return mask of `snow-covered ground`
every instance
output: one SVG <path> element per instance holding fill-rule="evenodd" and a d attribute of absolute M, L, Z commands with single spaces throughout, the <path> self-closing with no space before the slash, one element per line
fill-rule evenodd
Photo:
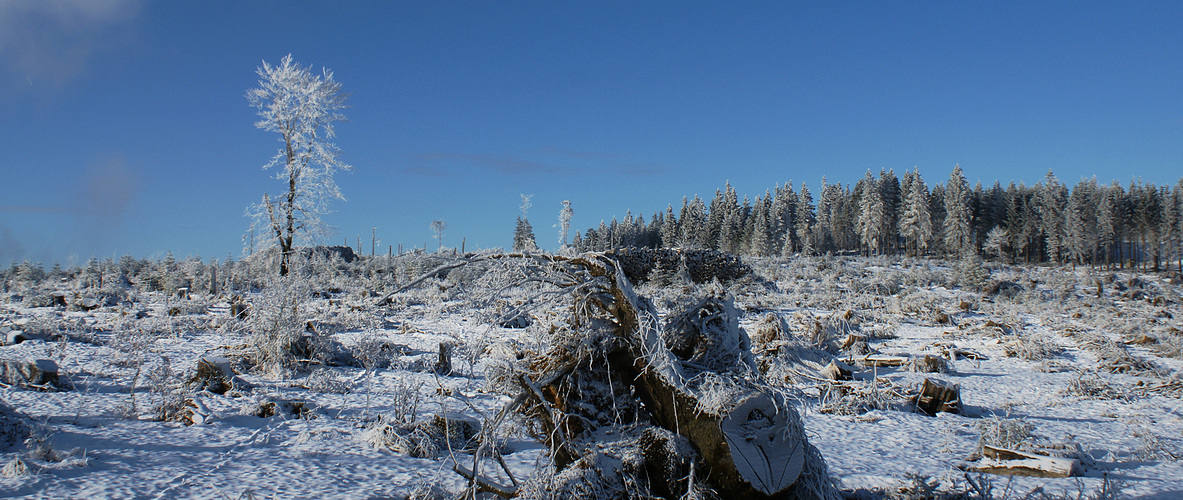
<path fill-rule="evenodd" d="M 818 258 L 756 263 L 756 270 L 777 286 L 732 286 L 745 330 L 753 335 L 770 312 L 814 349 L 800 359 L 762 359 L 769 382 L 794 392 L 809 441 L 823 453 L 831 474 L 848 494 L 873 497 L 921 484 L 940 492 L 973 491 L 966 480 L 991 482 L 996 498 L 1021 497 L 1036 488 L 1054 494 L 1096 493 L 1104 481 L 1123 484 L 1122 494 L 1132 498 L 1183 499 L 1183 383 L 1180 378 L 1183 314 L 1178 283 L 1159 275 L 1063 268 L 994 268 L 988 280 L 975 279 L 974 270 L 907 260 Z M 507 328 L 489 322 L 491 302 L 454 277 L 425 282 L 423 288 L 396 295 L 393 305 L 376 306 L 377 298 L 352 295 L 314 298 L 304 305 L 309 317 L 358 359 L 384 352 L 391 364 L 356 362 L 282 374 L 242 370 L 241 385 L 219 395 L 187 385 L 201 357 L 249 350 L 252 337 L 244 321 L 230 318 L 228 297 L 183 299 L 204 304 L 170 317 L 164 295 L 140 294 L 137 302 L 82 311 L 0 304 L 0 326 L 24 330 L 32 339 L 0 348 L 0 360 L 52 359 L 73 390 L 49 392 L 11 386 L 0 389 L 1 400 L 30 422 L 33 437 L 24 443 L 0 443 L 0 462 L 9 466 L 0 481 L 0 496 L 38 498 L 400 498 L 432 488 L 458 493 L 467 483 L 452 466 L 471 463 L 471 449 L 412 450 L 381 439 L 382 426 L 410 425 L 440 415 L 488 420 L 512 399 L 488 382 L 489 370 L 515 351 L 544 344 L 551 318 L 570 303 L 551 297 L 549 306 L 533 308 L 530 328 Z M 972 474 L 982 438 L 1000 429 L 1013 430 L 1013 448 L 1057 449 L 1083 461 L 1083 474 L 1067 479 Z M 901 367 L 855 367 L 853 380 L 842 383 L 857 396 L 837 401 L 818 371 L 831 359 L 863 357 L 840 347 L 849 334 L 865 337 L 866 350 L 911 359 L 928 355 L 950 357 L 946 373 L 916 373 Z M 546 449 L 511 420 L 502 431 L 501 455 L 518 480 L 528 479 L 548 464 Z M 964 411 L 927 416 L 913 411 L 910 401 L 926 377 L 959 386 Z M 695 285 L 639 286 L 664 314 L 664 303 L 697 291 Z M 189 398 L 198 409 L 200 424 L 157 419 L 157 410 Z M 452 346 L 452 372 L 443 376 L 433 370 L 442 342 Z M 1014 290 L 989 290 L 1000 281 L 1015 284 Z M 30 469 L 24 475 L 11 472 L 18 460 Z M 813 318 L 821 328 L 810 333 L 803 318 Z"/>

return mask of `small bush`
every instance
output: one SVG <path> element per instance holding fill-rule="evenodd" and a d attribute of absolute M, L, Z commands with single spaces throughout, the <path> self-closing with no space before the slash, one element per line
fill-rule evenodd
<path fill-rule="evenodd" d="M 1008 449 L 1017 449 L 1026 441 L 1031 438 L 1034 425 L 1023 418 L 1008 418 L 993 416 L 980 421 L 977 425 L 982 434 L 979 439 L 979 451 L 983 445 Z"/>
<path fill-rule="evenodd" d="M 1068 387 L 1061 391 L 1061 394 L 1075 396 L 1085 399 L 1112 400 L 1123 400 L 1127 399 L 1125 391 L 1120 390 L 1095 374 L 1087 376 L 1083 373 L 1069 383 Z"/>

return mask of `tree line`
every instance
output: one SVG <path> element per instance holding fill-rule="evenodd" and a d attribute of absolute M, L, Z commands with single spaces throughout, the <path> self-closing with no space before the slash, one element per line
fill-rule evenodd
<path fill-rule="evenodd" d="M 647 218 L 628 212 L 622 220 L 601 221 L 599 226 L 575 233 L 571 246 L 577 251 L 598 251 L 632 247 L 708 249 L 749 256 L 785 256 L 836 253 L 951 257 L 979 255 L 1011 263 L 1057 262 L 1111 267 L 1139 267 L 1156 270 L 1169 269 L 1172 262 L 1183 272 L 1183 178 L 1169 188 L 1133 180 L 1126 188 L 1114 181 L 1106 186 L 1093 178 L 1083 179 L 1070 189 L 1049 170 L 1043 181 L 1032 186 L 1011 182 L 1005 188 L 997 181 L 991 186 L 969 185 L 959 165 L 954 167 L 947 182 L 929 187 L 917 169 L 905 172 L 901 181 L 892 170 L 881 170 L 877 178 L 870 171 L 852 186 L 827 183 L 824 177 L 816 198 L 804 182 L 797 190 L 790 181 L 750 201 L 746 196 L 741 202 L 729 182 L 709 203 L 698 197 L 684 198 L 678 211 L 671 205 Z"/>

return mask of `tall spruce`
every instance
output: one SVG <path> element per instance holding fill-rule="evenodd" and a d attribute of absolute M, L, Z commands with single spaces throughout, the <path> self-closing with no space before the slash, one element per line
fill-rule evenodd
<path fill-rule="evenodd" d="M 906 188 L 903 213 L 900 219 L 900 233 L 910 250 L 911 255 L 915 256 L 923 254 L 927 249 L 932 237 L 933 229 L 929 206 L 929 194 L 928 189 L 917 169 L 915 171 L 905 174 L 905 183 Z"/>
<path fill-rule="evenodd" d="M 959 165 L 955 165 L 946 188 L 944 195 L 945 216 L 943 229 L 946 252 L 954 256 L 965 256 L 972 252 L 969 186 Z"/>

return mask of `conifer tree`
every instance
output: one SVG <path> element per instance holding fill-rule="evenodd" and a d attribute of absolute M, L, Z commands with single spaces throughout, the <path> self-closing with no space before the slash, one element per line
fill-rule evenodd
<path fill-rule="evenodd" d="M 1067 200 L 1067 190 L 1056 178 L 1053 172 L 1049 169 L 1042 186 L 1037 186 L 1036 206 L 1039 229 L 1042 234 L 1048 259 L 1053 262 L 1060 262 L 1064 247 L 1064 210 Z"/>
<path fill-rule="evenodd" d="M 932 223 L 929 208 L 928 189 L 917 170 L 911 173 L 906 173 L 904 183 L 906 187 L 903 213 L 900 219 L 900 235 L 911 248 L 911 255 L 918 256 L 926 250 L 932 237 Z"/>
<path fill-rule="evenodd" d="M 945 215 L 943 228 L 946 252 L 954 256 L 965 256 L 971 252 L 971 236 L 969 194 L 968 184 L 959 165 L 955 165 L 950 177 L 944 196 Z"/>
<path fill-rule="evenodd" d="M 680 227 L 676 218 L 675 218 L 672 204 L 667 206 L 665 215 L 660 232 L 661 242 L 660 247 L 669 248 L 673 248 L 679 246 L 680 240 Z M 684 196 L 683 204 L 685 207 L 686 201 Z"/>
<path fill-rule="evenodd" d="M 859 215 L 857 221 L 857 225 L 862 245 L 868 255 L 873 252 L 881 253 L 883 249 L 883 229 L 886 217 L 884 200 L 880 189 L 870 170 L 867 170 L 865 176 L 856 188 L 861 194 L 859 202 Z"/>
<path fill-rule="evenodd" d="M 796 229 L 800 243 L 800 251 L 802 255 L 812 255 L 816 253 L 816 242 L 815 230 L 816 222 L 812 197 L 804 181 L 801 186 L 801 190 L 798 199 Z"/>
<path fill-rule="evenodd" d="M 688 205 L 686 211 L 681 220 L 681 236 L 682 246 L 686 248 L 706 248 L 702 242 L 705 240 L 705 222 L 706 216 L 704 203 L 696 194 L 694 198 Z"/>

